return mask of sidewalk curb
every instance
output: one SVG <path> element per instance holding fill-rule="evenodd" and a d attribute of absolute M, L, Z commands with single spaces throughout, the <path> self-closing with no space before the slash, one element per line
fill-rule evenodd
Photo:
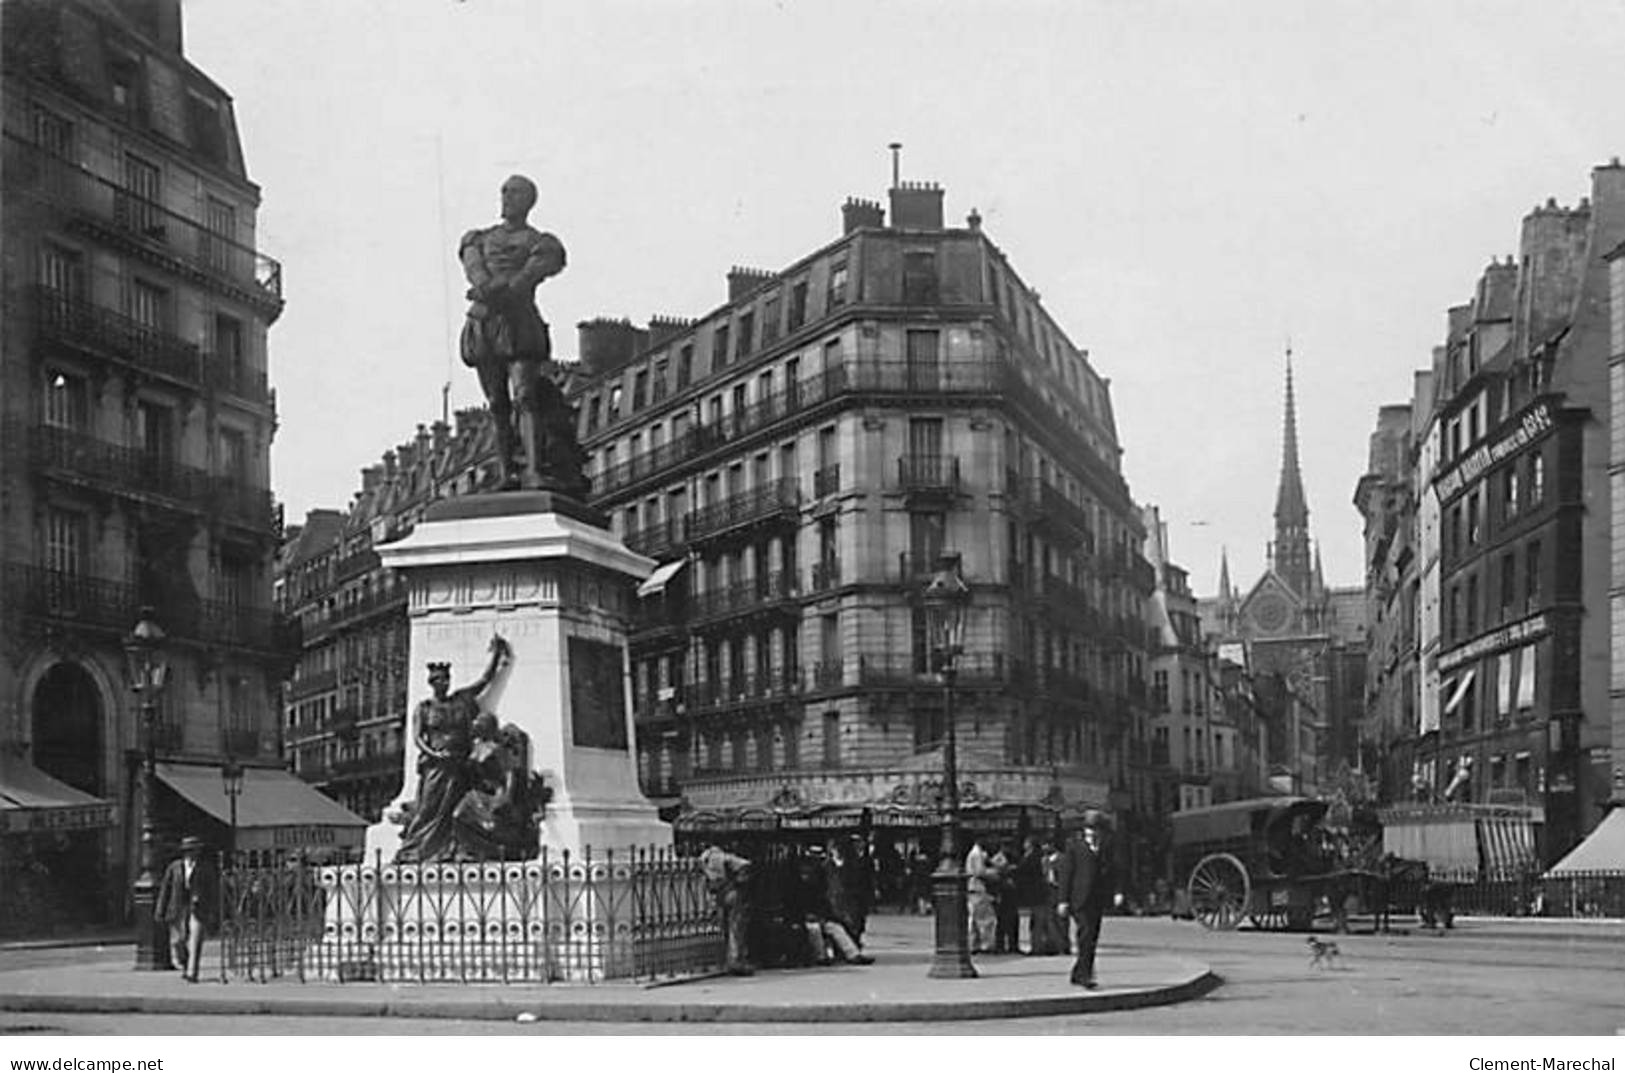
<path fill-rule="evenodd" d="M 1206 995 L 1223 983 L 1206 965 L 1195 965 L 1200 971 L 1178 983 L 1142 989 L 999 999 L 937 999 L 831 1004 L 712 1002 L 654 1002 L 630 1000 L 538 1001 L 536 996 L 494 996 L 460 1000 L 431 999 L 407 995 L 369 996 L 255 997 L 251 995 L 154 996 L 130 995 L 0 994 L 0 1011 L 69 1014 L 138 1014 L 315 1017 L 388 1017 L 469 1020 L 513 1020 L 521 1013 L 552 1022 L 724 1023 L 843 1023 L 953 1021 L 1055 1016 L 1126 1010 L 1188 1001 Z"/>

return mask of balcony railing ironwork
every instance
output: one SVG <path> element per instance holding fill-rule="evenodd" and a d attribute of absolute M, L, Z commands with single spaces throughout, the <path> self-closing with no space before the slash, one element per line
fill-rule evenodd
<path fill-rule="evenodd" d="M 206 383 L 204 357 L 198 347 L 166 329 L 138 321 L 133 318 L 40 284 L 34 288 L 38 330 L 43 338 L 126 362 L 143 370 L 158 373 L 200 388 Z"/>
<path fill-rule="evenodd" d="M 960 481 L 959 457 L 936 454 L 909 454 L 898 458 L 898 480 L 900 489 L 908 494 L 950 496 L 959 491 Z"/>
<path fill-rule="evenodd" d="M 690 599 L 691 619 L 695 622 L 721 620 L 760 610 L 783 606 L 786 602 L 795 601 L 800 597 L 799 579 L 794 572 L 774 571 L 757 578 L 746 579 L 712 590 L 695 594 Z"/>
<path fill-rule="evenodd" d="M 841 468 L 839 463 L 824 466 L 815 471 L 813 480 L 814 496 L 820 498 L 835 494 L 839 491 L 841 479 Z"/>
<path fill-rule="evenodd" d="M 690 542 L 716 539 L 736 530 L 776 520 L 793 522 L 799 518 L 800 498 L 798 483 L 795 478 L 781 478 L 704 507 L 690 515 L 685 521 L 685 535 Z"/>
<path fill-rule="evenodd" d="M 282 306 L 282 265 L 268 256 L 198 222 L 12 134 L 5 135 L 5 186 L 16 191 L 26 188 L 30 194 L 75 215 L 82 223 L 133 243 L 208 282 L 216 281 L 258 304 L 274 317 Z"/>
<path fill-rule="evenodd" d="M 164 629 L 174 637 L 271 650 L 280 639 L 279 617 L 269 609 L 239 607 L 226 602 L 183 597 L 173 593 L 143 592 L 137 585 L 10 561 L 0 571 L 6 596 L 3 610 L 46 621 L 123 632 L 129 630 L 143 606 L 151 605 Z"/>
<path fill-rule="evenodd" d="M 839 586 L 842 581 L 841 563 L 837 557 L 814 564 L 810 571 L 809 591 L 816 593 L 829 591 Z"/>
<path fill-rule="evenodd" d="M 703 715 L 731 708 L 766 702 L 786 700 L 799 696 L 802 691 L 801 674 L 794 667 L 764 674 L 748 673 L 733 677 L 695 683 L 686 692 L 690 714 Z"/>
<path fill-rule="evenodd" d="M 213 487 L 213 477 L 205 471 L 156 456 L 142 449 L 110 443 L 79 431 L 46 425 L 29 430 L 30 462 L 35 468 L 57 471 L 120 491 L 131 491 L 177 501 L 201 513 L 207 509 L 207 498 Z"/>
<path fill-rule="evenodd" d="M 629 549 L 652 558 L 661 559 L 670 558 L 685 546 L 680 519 L 670 519 L 639 528 L 628 533 L 623 540 Z"/>

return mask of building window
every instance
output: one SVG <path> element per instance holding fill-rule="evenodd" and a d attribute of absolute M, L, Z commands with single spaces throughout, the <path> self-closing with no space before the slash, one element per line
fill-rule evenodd
<path fill-rule="evenodd" d="M 823 765 L 827 768 L 839 768 L 841 764 L 840 731 L 840 711 L 829 711 L 823 715 Z"/>
<path fill-rule="evenodd" d="M 791 289 L 787 330 L 792 332 L 800 328 L 806 320 L 807 280 L 802 280 L 793 284 Z"/>
<path fill-rule="evenodd" d="M 935 748 L 943 742 L 945 737 L 945 712 L 940 709 L 918 709 L 913 714 L 913 729 L 914 747 L 916 751 L 923 751 Z"/>
<path fill-rule="evenodd" d="M 222 314 L 216 314 L 212 323 L 213 332 L 212 351 L 218 367 L 217 371 L 225 377 L 227 384 L 234 388 L 240 388 L 246 367 L 243 325 L 239 319 Z"/>
<path fill-rule="evenodd" d="M 161 193 L 160 173 L 157 166 L 134 154 L 126 154 L 124 161 L 124 186 L 115 195 L 115 219 L 121 224 L 143 235 L 162 237 L 159 204 Z"/>
<path fill-rule="evenodd" d="M 1537 606 L 1540 599 L 1541 581 L 1541 541 L 1531 540 L 1525 550 L 1525 580 L 1527 609 L 1532 610 Z"/>
<path fill-rule="evenodd" d="M 692 343 L 685 343 L 679 351 L 675 377 L 675 388 L 680 391 L 688 386 L 692 381 L 694 347 Z"/>
<path fill-rule="evenodd" d="M 1543 502 L 1544 494 L 1544 462 L 1543 455 L 1537 452 L 1530 456 L 1530 470 L 1529 493 L 1532 507 L 1537 507 Z"/>
<path fill-rule="evenodd" d="M 1518 468 L 1515 464 L 1507 467 L 1503 472 L 1503 485 L 1502 489 L 1503 511 L 1504 520 L 1510 521 L 1518 515 L 1519 509 L 1519 481 Z"/>
<path fill-rule="evenodd" d="M 249 474 L 249 461 L 246 436 L 241 431 L 230 429 L 222 429 L 220 433 L 220 462 L 219 473 L 230 480 L 247 485 Z"/>
<path fill-rule="evenodd" d="M 72 122 L 57 114 L 37 106 L 34 113 L 34 136 L 35 144 L 46 153 L 60 159 L 71 160 L 73 155 L 73 138 L 74 128 Z"/>
<path fill-rule="evenodd" d="M 632 411 L 636 412 L 640 410 L 646 405 L 648 398 L 648 387 L 649 375 L 647 369 L 637 372 L 634 376 L 634 383 L 631 403 Z"/>
<path fill-rule="evenodd" d="M 139 326 L 158 331 L 167 331 L 169 327 L 169 291 L 140 279 L 133 279 L 126 290 L 126 315 Z"/>
<path fill-rule="evenodd" d="M 82 573 L 84 562 L 88 528 L 86 516 L 77 512 L 49 507 L 45 517 L 45 565 L 48 570 L 72 576 Z"/>
<path fill-rule="evenodd" d="M 1476 575 L 1468 577 L 1466 585 L 1466 594 L 1465 627 L 1466 635 L 1471 636 L 1477 632 L 1478 624 L 1478 579 Z"/>
<path fill-rule="evenodd" d="M 231 253 L 236 241 L 236 214 L 233 204 L 209 195 L 205 201 L 206 229 L 200 237 L 204 259 L 209 265 L 218 269 L 229 269 Z"/>
<path fill-rule="evenodd" d="M 909 523 L 911 569 L 915 575 L 923 575 L 931 571 L 946 545 L 946 512 L 909 512 Z"/>
<path fill-rule="evenodd" d="M 44 398 L 44 423 L 51 427 L 77 431 L 84 430 L 88 424 L 88 394 L 86 381 L 81 377 L 60 372 L 48 373 Z"/>
<path fill-rule="evenodd" d="M 1501 616 L 1504 619 L 1512 615 L 1517 596 L 1516 583 L 1516 556 L 1510 552 L 1503 555 L 1501 562 L 1500 597 Z"/>
<path fill-rule="evenodd" d="M 903 300 L 906 305 L 933 305 L 939 302 L 939 287 L 935 253 L 931 251 L 905 252 L 903 270 Z"/>
<path fill-rule="evenodd" d="M 848 297 L 848 268 L 844 259 L 831 265 L 827 296 L 827 309 L 832 310 L 846 304 Z"/>
<path fill-rule="evenodd" d="M 175 458 L 174 423 L 171 409 L 145 400 L 137 404 L 136 412 L 138 440 L 146 463 L 161 469 L 172 464 Z"/>
<path fill-rule="evenodd" d="M 736 357 L 741 360 L 752 351 L 754 343 L 755 326 L 754 313 L 746 310 L 739 318 L 739 330 L 737 340 Z"/>
<path fill-rule="evenodd" d="M 906 336 L 906 367 L 909 390 L 937 390 L 940 386 L 940 333 L 934 330 L 909 330 Z"/>
<path fill-rule="evenodd" d="M 1481 536 L 1482 502 L 1479 492 L 1475 491 L 1468 495 L 1466 503 L 1466 520 L 1467 534 L 1466 539 L 1469 547 L 1474 546 L 1479 542 Z"/>
<path fill-rule="evenodd" d="M 588 400 L 586 422 L 586 431 L 590 435 L 597 431 L 601 422 L 601 398 L 595 395 Z"/>
<path fill-rule="evenodd" d="M 767 345 L 776 341 L 780 336 L 781 298 L 776 292 L 766 300 L 763 307 L 762 338 L 763 345 Z"/>
<path fill-rule="evenodd" d="M 53 293 L 53 297 L 70 302 L 77 302 L 84 293 L 83 258 L 80 253 L 49 243 L 43 243 L 40 248 L 39 259 L 39 283 Z"/>
<path fill-rule="evenodd" d="M 713 370 L 724 368 L 729 364 L 729 357 L 730 326 L 726 323 L 719 323 L 714 328 L 713 336 L 712 361 Z"/>
<path fill-rule="evenodd" d="M 621 416 L 622 388 L 618 383 L 609 388 L 605 417 L 605 425 L 613 425 L 619 421 Z"/>

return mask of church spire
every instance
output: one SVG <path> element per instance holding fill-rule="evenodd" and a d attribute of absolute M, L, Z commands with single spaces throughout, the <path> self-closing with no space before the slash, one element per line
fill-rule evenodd
<path fill-rule="evenodd" d="M 1221 562 L 1218 585 L 1218 597 L 1221 603 L 1228 604 L 1233 598 L 1233 594 L 1228 565 L 1227 548 L 1221 546 Z"/>
<path fill-rule="evenodd" d="M 1285 394 L 1282 464 L 1275 511 L 1276 531 L 1273 561 L 1274 570 L 1299 596 L 1307 596 L 1312 583 L 1312 569 L 1309 536 L 1309 513 L 1303 488 L 1299 456 L 1290 343 L 1286 351 Z"/>

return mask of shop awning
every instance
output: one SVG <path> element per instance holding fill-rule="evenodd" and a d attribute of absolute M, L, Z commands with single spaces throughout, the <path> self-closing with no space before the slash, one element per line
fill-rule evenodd
<path fill-rule="evenodd" d="M 115 805 L 68 785 L 41 771 L 21 757 L 0 753 L 0 833 L 19 833 L 93 829 L 111 826 L 115 821 Z"/>
<path fill-rule="evenodd" d="M 1592 832 L 1545 874 L 1549 877 L 1561 878 L 1581 873 L 1625 870 L 1625 805 L 1612 809 Z"/>
<path fill-rule="evenodd" d="M 661 593 L 678 572 L 687 564 L 687 559 L 680 559 L 675 561 L 659 565 L 646 580 L 641 583 L 637 591 L 637 596 L 641 598 Z"/>
<path fill-rule="evenodd" d="M 294 850 L 329 847 L 355 848 L 363 844 L 367 821 L 281 768 L 245 768 L 242 792 L 237 801 L 236 816 L 239 849 L 274 849 Z M 230 824 L 233 813 L 218 766 L 159 763 L 156 770 L 159 779 L 191 804 L 223 823 Z"/>

